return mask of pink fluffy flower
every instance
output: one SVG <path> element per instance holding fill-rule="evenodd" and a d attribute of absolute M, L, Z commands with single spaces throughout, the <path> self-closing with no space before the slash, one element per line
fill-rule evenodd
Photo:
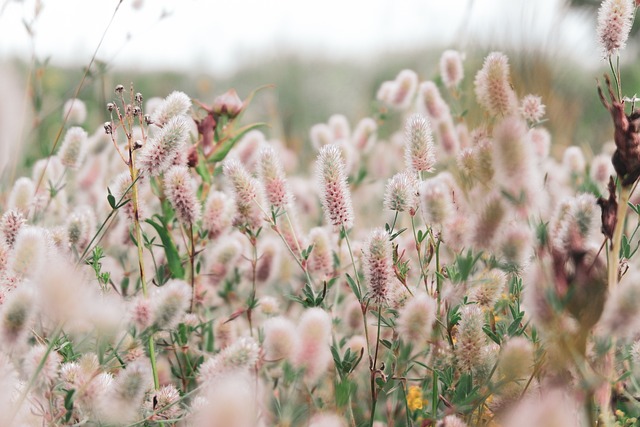
<path fill-rule="evenodd" d="M 259 153 L 259 162 L 258 173 L 268 201 L 271 206 L 276 209 L 283 208 L 291 201 L 291 197 L 286 180 L 285 174 L 281 163 L 274 149 L 269 146 L 264 146 Z"/>
<path fill-rule="evenodd" d="M 393 267 L 391 242 L 390 242 L 388 233 L 382 228 L 377 228 L 371 232 L 365 244 L 364 253 L 364 270 L 372 299 L 378 303 L 382 303 L 386 301 L 389 290 L 393 277 Z"/>
<path fill-rule="evenodd" d="M 353 225 L 354 219 L 354 215 L 350 192 L 348 187 L 344 161 L 342 157 L 340 148 L 334 144 L 330 144 L 321 148 L 317 162 L 317 171 L 322 205 L 328 222 L 336 229 L 344 228 L 349 230 Z"/>
<path fill-rule="evenodd" d="M 405 161 L 408 169 L 416 173 L 423 171 L 432 172 L 436 160 L 431 127 L 429 121 L 424 117 L 418 114 L 413 114 L 408 120 L 405 126 Z"/>
<path fill-rule="evenodd" d="M 142 171 L 152 176 L 156 176 L 163 173 L 171 167 L 181 151 L 188 137 L 188 133 L 186 121 L 184 116 L 179 115 L 172 118 L 151 138 L 145 144 L 140 151 L 138 165 Z"/>
<path fill-rule="evenodd" d="M 500 52 L 492 52 L 485 59 L 482 69 L 476 74 L 475 81 L 475 91 L 479 104 L 492 115 L 497 116 L 501 115 L 506 116 L 517 108 L 517 97 L 510 84 L 510 72 L 507 56 Z"/>
<path fill-rule="evenodd" d="M 459 85 L 464 76 L 464 71 L 462 62 L 463 60 L 463 56 L 460 52 L 453 50 L 445 50 L 440 59 L 440 74 L 445 86 L 449 88 L 453 88 Z"/>
<path fill-rule="evenodd" d="M 633 0 L 604 0 L 601 5 L 598 13 L 597 30 L 598 39 L 602 47 L 604 56 L 609 57 L 625 47 L 633 23 L 634 11 L 635 9 Z"/>
<path fill-rule="evenodd" d="M 234 220 L 234 224 L 239 225 L 245 224 L 252 228 L 258 228 L 262 221 L 262 214 L 256 203 L 258 196 L 258 183 L 249 173 L 240 162 L 234 159 L 230 159 L 224 162 L 223 172 L 231 184 L 235 197 L 237 211 L 237 215 Z"/>
<path fill-rule="evenodd" d="M 176 212 L 177 217 L 183 224 L 194 224 L 200 217 L 201 206 L 194 189 L 194 183 L 189 173 L 188 169 L 184 166 L 174 166 L 166 173 L 165 182 L 165 194 L 167 198 Z"/>
<path fill-rule="evenodd" d="M 540 121 L 543 117 L 545 113 L 546 108 L 542 101 L 541 97 L 531 94 L 524 96 L 521 102 L 520 111 L 523 118 L 528 121 L 536 123 Z"/>

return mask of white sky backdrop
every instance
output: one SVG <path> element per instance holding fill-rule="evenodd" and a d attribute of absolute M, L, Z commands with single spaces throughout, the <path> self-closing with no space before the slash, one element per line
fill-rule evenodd
<path fill-rule="evenodd" d="M 383 52 L 427 45 L 464 48 L 465 41 L 474 40 L 491 49 L 520 46 L 540 47 L 553 54 L 589 59 L 587 63 L 597 62 L 594 23 L 577 14 L 569 15 L 561 0 L 224 0 L 124 0 L 98 54 L 98 58 L 118 68 L 189 70 L 228 73 L 253 58 L 289 52 L 340 59 L 364 59 Z M 87 65 L 119 0 L 42 0 L 41 12 L 33 27 L 35 52 L 38 58 L 50 57 L 53 63 L 61 65 Z M 32 42 L 22 22 L 33 20 L 35 0 L 0 0 L 0 61 L 17 56 L 29 60 L 32 50 Z M 164 11 L 169 14 L 160 20 Z"/>

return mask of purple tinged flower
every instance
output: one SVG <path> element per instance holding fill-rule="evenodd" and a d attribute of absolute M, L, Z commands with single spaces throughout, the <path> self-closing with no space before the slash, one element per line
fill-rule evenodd
<path fill-rule="evenodd" d="M 406 172 L 402 172 L 393 176 L 387 183 L 384 200 L 384 204 L 385 208 L 392 211 L 403 212 L 408 211 L 412 216 L 417 209 L 417 199 L 418 184 L 417 180 L 413 174 Z"/>
<path fill-rule="evenodd" d="M 236 117 L 243 109 L 243 103 L 237 93 L 235 89 L 230 89 L 223 94 L 216 97 L 213 102 L 212 109 L 213 112 L 218 115 L 226 115 L 232 118 Z"/>
<path fill-rule="evenodd" d="M 204 230 L 208 231 L 210 238 L 214 239 L 218 237 L 231 227 L 234 218 L 236 214 L 236 208 L 234 200 L 224 192 L 216 191 L 211 191 L 205 204 L 203 216 L 203 221 L 202 225 Z"/>
<path fill-rule="evenodd" d="M 347 230 L 353 226 L 354 219 L 354 215 L 350 192 L 348 187 L 344 161 L 339 147 L 334 144 L 330 144 L 321 148 L 317 161 L 317 176 L 323 209 L 328 222 L 337 230 L 343 227 Z"/>
<path fill-rule="evenodd" d="M 523 118 L 529 122 L 536 123 L 540 121 L 544 116 L 546 108 L 542 101 L 541 97 L 532 94 L 528 94 L 522 99 L 520 107 L 520 112 Z"/>

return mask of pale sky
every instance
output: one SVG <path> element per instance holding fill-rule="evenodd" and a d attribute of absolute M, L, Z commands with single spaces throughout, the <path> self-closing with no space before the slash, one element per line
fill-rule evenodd
<path fill-rule="evenodd" d="M 229 0 L 124 0 L 120 7 L 99 51 L 98 58 L 118 68 L 189 70 L 228 73 L 255 56 L 265 56 L 284 52 L 297 52 L 311 57 L 320 55 L 340 59 L 362 59 L 382 52 L 427 45 L 462 48 L 469 39 L 478 42 L 490 49 L 518 46 L 541 47 L 555 54 L 592 58 L 595 48 L 595 24 L 575 14 L 569 15 L 560 0 Z M 51 57 L 53 63 L 61 65 L 87 65 L 116 7 L 119 0 L 0 0 L 0 61 L 15 56 L 29 59 L 33 40 L 37 58 Z M 34 38 L 30 38 L 22 22 L 32 22 L 37 3 L 41 3 L 41 13 L 33 24 Z"/>

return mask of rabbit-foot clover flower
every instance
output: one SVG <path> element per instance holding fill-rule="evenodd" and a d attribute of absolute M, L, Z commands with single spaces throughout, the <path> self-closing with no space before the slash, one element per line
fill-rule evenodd
<path fill-rule="evenodd" d="M 507 56 L 500 52 L 491 52 L 485 59 L 482 69 L 476 74 L 475 81 L 475 91 L 477 99 L 481 106 L 493 116 L 505 116 L 513 112 L 517 106 L 517 97 L 510 84 L 510 74 L 508 60 Z"/>
<path fill-rule="evenodd" d="M 388 234 L 383 228 L 378 228 L 371 232 L 365 244 L 364 251 L 364 269 L 366 280 L 368 284 L 371 298 L 378 304 L 386 303 L 390 285 L 394 276 L 392 256 L 392 249 Z"/>
<path fill-rule="evenodd" d="M 414 173 L 424 172 L 432 172 L 436 161 L 431 127 L 428 119 L 418 114 L 413 114 L 408 120 L 405 126 L 405 160 L 407 168 Z"/>
<path fill-rule="evenodd" d="M 327 221 L 337 230 L 343 227 L 345 230 L 351 228 L 354 222 L 354 213 L 345 170 L 345 165 L 340 148 L 334 144 L 330 144 L 321 148 L 317 161 L 317 176 L 320 192 L 322 205 Z"/>
<path fill-rule="evenodd" d="M 200 217 L 201 210 L 201 206 L 195 191 L 195 184 L 190 175 L 186 166 L 174 166 L 166 173 L 164 186 L 165 194 L 167 198 L 176 212 L 177 217 L 183 224 L 193 224 L 197 222 Z"/>
<path fill-rule="evenodd" d="M 635 7 L 633 0 L 604 0 L 601 5 L 598 12 L 597 27 L 597 35 L 605 58 L 610 57 L 618 52 L 625 47 L 633 22 Z"/>

